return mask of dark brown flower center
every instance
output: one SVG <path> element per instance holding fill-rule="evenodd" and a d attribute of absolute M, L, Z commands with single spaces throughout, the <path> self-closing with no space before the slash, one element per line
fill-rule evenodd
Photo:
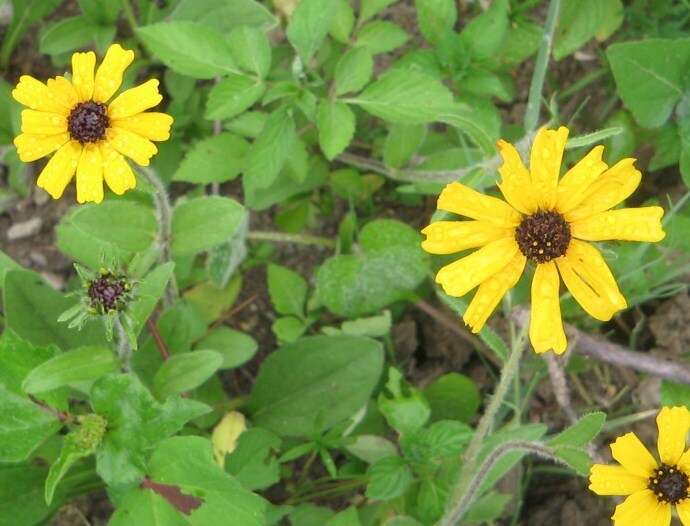
<path fill-rule="evenodd" d="M 77 104 L 72 110 L 68 118 L 68 129 L 72 139 L 79 141 L 81 143 L 88 143 L 100 141 L 105 137 L 105 132 L 110 123 L 107 114 L 107 109 L 105 105 L 94 101 L 88 101 Z"/>
<path fill-rule="evenodd" d="M 127 283 L 125 279 L 108 274 L 105 274 L 100 277 L 95 279 L 89 284 L 88 293 L 91 300 L 91 306 L 96 309 L 102 312 L 107 312 L 120 310 L 124 305 L 125 295 L 128 289 Z"/>
<path fill-rule="evenodd" d="M 565 254 L 571 239 L 570 227 L 563 217 L 559 213 L 551 211 L 541 211 L 524 218 L 516 230 L 516 240 L 521 251 L 525 256 L 539 263 L 545 263 Z"/>
<path fill-rule="evenodd" d="M 690 482 L 687 475 L 675 466 L 670 466 L 663 463 L 653 474 L 649 479 L 648 484 L 648 488 L 654 492 L 659 502 L 666 503 L 675 504 L 687 498 Z"/>

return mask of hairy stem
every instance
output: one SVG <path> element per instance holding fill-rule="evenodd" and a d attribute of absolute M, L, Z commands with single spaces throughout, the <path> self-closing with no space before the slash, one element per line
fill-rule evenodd
<path fill-rule="evenodd" d="M 325 237 L 306 234 L 291 234 L 279 232 L 265 231 L 251 231 L 247 233 L 247 239 L 271 241 L 286 243 L 291 243 L 321 246 L 332 249 L 336 247 L 336 242 L 333 240 Z"/>
<path fill-rule="evenodd" d="M 542 443 L 526 441 L 510 441 L 499 446 L 488 455 L 470 481 L 467 490 L 462 497 L 453 507 L 441 520 L 440 526 L 452 526 L 458 523 L 468 511 L 478 496 L 484 482 L 487 476 L 496 463 L 507 454 L 514 451 L 526 451 L 540 457 L 562 463 L 558 458 L 554 456 L 550 449 Z"/>
<path fill-rule="evenodd" d="M 464 455 L 464 460 L 458 481 L 453 490 L 447 506 L 445 514 L 440 524 L 444 526 L 449 526 L 455 523 L 456 508 L 466 496 L 478 459 L 480 451 L 486 437 L 493 426 L 495 417 L 503 402 L 519 366 L 519 362 L 526 346 L 526 330 L 523 326 L 518 337 L 512 342 L 510 354 L 501 371 L 500 378 L 495 391 L 478 425 L 471 441 Z"/>
<path fill-rule="evenodd" d="M 131 370 L 132 347 L 131 346 L 126 332 L 119 317 L 114 317 L 113 325 L 116 330 L 118 346 L 117 349 L 118 357 L 120 361 L 123 371 L 128 372 Z"/>
<path fill-rule="evenodd" d="M 548 11 L 541 43 L 536 60 L 534 72 L 532 76 L 527 105 L 524 118 L 524 126 L 526 133 L 532 132 L 536 129 L 538 124 L 541 105 L 542 94 L 545 77 L 550 57 L 554 34 L 558 22 L 561 0 L 550 0 Z"/>
<path fill-rule="evenodd" d="M 141 170 L 147 180 L 153 187 L 155 191 L 153 195 L 159 227 L 159 231 L 157 244 L 160 251 L 160 260 L 162 264 L 171 261 L 171 244 L 172 234 L 171 230 L 172 216 L 172 209 L 167 190 L 162 182 L 157 175 L 152 169 L 144 167 Z M 163 299 L 165 306 L 171 305 L 179 295 L 179 291 L 174 273 Z"/>

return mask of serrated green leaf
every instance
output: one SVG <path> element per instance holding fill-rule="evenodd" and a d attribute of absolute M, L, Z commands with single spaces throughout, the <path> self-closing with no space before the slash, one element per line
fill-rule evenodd
<path fill-rule="evenodd" d="M 336 13 L 336 4 L 331 0 L 301 0 L 294 12 L 286 31 L 287 37 L 290 42 L 297 51 L 304 64 L 308 64 L 330 30 Z"/>
<path fill-rule="evenodd" d="M 367 487 L 366 494 L 368 498 L 379 500 L 391 500 L 403 494 L 408 487 L 413 481 L 413 475 L 407 463 L 401 457 L 395 456 L 382 459 L 370 467 L 367 473 L 369 480 Z"/>
<path fill-rule="evenodd" d="M 207 380 L 221 367 L 223 360 L 221 354 L 211 350 L 201 350 L 192 352 L 177 353 L 164 362 L 153 379 L 153 391 L 159 399 L 164 400 L 171 395 L 182 393 L 193 390 L 201 385 Z"/>
<path fill-rule="evenodd" d="M 263 31 L 255 27 L 249 26 L 242 26 L 233 30 L 228 36 L 228 41 L 232 49 L 233 55 L 238 65 L 246 71 L 253 73 L 261 78 L 265 78 L 270 69 L 271 63 L 271 50 L 268 39 Z"/>
<path fill-rule="evenodd" d="M 415 0 L 419 28 L 425 39 L 433 44 L 438 44 L 440 40 L 445 34 L 453 29 L 457 20 L 457 10 L 454 0 Z"/>
<path fill-rule="evenodd" d="M 357 36 L 356 46 L 364 47 L 373 55 L 385 53 L 395 50 L 405 44 L 410 36 L 399 26 L 391 22 L 387 21 L 378 20 L 369 23 L 360 29 Z"/>
<path fill-rule="evenodd" d="M 212 27 L 222 32 L 227 32 L 241 26 L 252 26 L 267 30 L 277 25 L 277 20 L 265 6 L 255 0 L 180 0 L 169 17 L 174 20 L 188 20 Z"/>
<path fill-rule="evenodd" d="M 401 168 L 409 162 L 422 144 L 426 136 L 427 128 L 424 124 L 409 125 L 397 124 L 390 127 L 384 145 L 383 158 L 387 166 L 394 168 Z"/>
<path fill-rule="evenodd" d="M 173 177 L 173 181 L 181 181 L 199 184 L 209 184 L 215 182 L 221 183 L 235 179 L 242 170 L 245 156 L 249 148 L 249 144 L 243 139 L 231 133 L 222 133 L 201 140 L 195 143 L 192 148 L 186 155 Z"/>
<path fill-rule="evenodd" d="M 369 81 L 373 73 L 373 58 L 370 52 L 366 48 L 360 47 L 355 47 L 346 52 L 337 63 L 335 72 L 336 92 L 337 95 L 342 95 L 349 92 L 356 92 L 362 89 Z"/>
<path fill-rule="evenodd" d="M 267 273 L 268 287 L 271 300 L 277 312 L 284 315 L 293 315 L 299 318 L 304 317 L 304 310 L 308 289 L 308 285 L 302 276 L 291 270 L 285 267 L 273 264 L 269 264 L 267 268 Z"/>

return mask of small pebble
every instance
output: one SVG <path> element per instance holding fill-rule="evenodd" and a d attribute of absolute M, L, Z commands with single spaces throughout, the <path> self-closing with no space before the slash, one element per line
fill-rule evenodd
<path fill-rule="evenodd" d="M 13 224 L 7 231 L 7 238 L 11 241 L 32 237 L 40 231 L 42 226 L 42 219 L 39 217 L 34 217 L 29 220 Z"/>

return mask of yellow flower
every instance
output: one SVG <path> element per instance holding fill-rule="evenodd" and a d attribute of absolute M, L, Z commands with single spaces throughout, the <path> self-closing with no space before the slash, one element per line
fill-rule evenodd
<path fill-rule="evenodd" d="M 671 522 L 672 508 L 674 504 L 679 517 L 684 526 L 690 526 L 690 496 L 688 492 L 690 485 L 690 451 L 685 451 L 686 439 L 690 426 L 690 411 L 685 407 L 663 407 L 657 417 L 657 423 L 659 432 L 657 446 L 660 459 L 659 464 L 633 432 L 618 438 L 611 446 L 612 456 L 621 465 L 606 465 L 596 464 L 592 466 L 590 476 L 590 490 L 600 495 L 628 496 L 624 502 L 616 507 L 613 518 L 615 526 L 635 526 L 639 525 L 668 526 Z"/>
<path fill-rule="evenodd" d="M 107 104 L 121 85 L 124 71 L 134 59 L 134 53 L 115 44 L 110 46 L 101 64 L 95 72 L 96 56 L 93 51 L 73 54 L 71 81 L 61 76 L 49 79 L 45 84 L 27 75 L 22 76 L 12 94 L 17 101 L 29 108 L 22 111 L 21 133 L 14 140 L 20 159 L 25 162 L 31 162 L 57 151 L 50 159 L 37 180 L 37 185 L 46 190 L 55 200 L 60 197 L 76 172 L 77 199 L 78 203 L 103 201 L 103 179 L 113 192 L 119 195 L 136 186 L 136 178 L 124 155 L 145 167 L 157 150 L 152 141 L 168 140 L 173 119 L 168 114 L 144 111 L 159 104 L 162 98 L 158 91 L 158 80 L 152 80 L 122 93 Z"/>
<path fill-rule="evenodd" d="M 559 179 L 563 154 L 569 130 L 563 126 L 557 130 L 540 129 L 534 140 L 528 171 L 514 147 L 501 139 L 497 144 L 504 163 L 498 170 L 503 179 L 498 185 L 506 201 L 485 195 L 457 182 L 448 184 L 439 196 L 437 208 L 467 217 L 472 221 L 437 221 L 421 231 L 427 236 L 421 247 L 431 254 L 448 254 L 475 248 L 480 249 L 440 269 L 436 277 L 446 294 L 460 297 L 479 287 L 464 315 L 464 321 L 475 333 L 479 332 L 506 292 L 517 283 L 529 258 L 536 264 L 531 290 L 531 317 L 529 335 L 535 351 L 539 353 L 551 350 L 561 354 L 566 350 L 567 342 L 560 313 L 560 278 L 585 311 L 598 320 L 606 321 L 627 305 L 608 266 L 599 251 L 587 241 L 619 240 L 656 242 L 665 237 L 660 221 L 664 210 L 659 206 L 610 210 L 635 192 L 642 175 L 633 165 L 635 159 L 624 159 L 610 168 L 602 160 L 603 146 L 595 147 Z"/>

